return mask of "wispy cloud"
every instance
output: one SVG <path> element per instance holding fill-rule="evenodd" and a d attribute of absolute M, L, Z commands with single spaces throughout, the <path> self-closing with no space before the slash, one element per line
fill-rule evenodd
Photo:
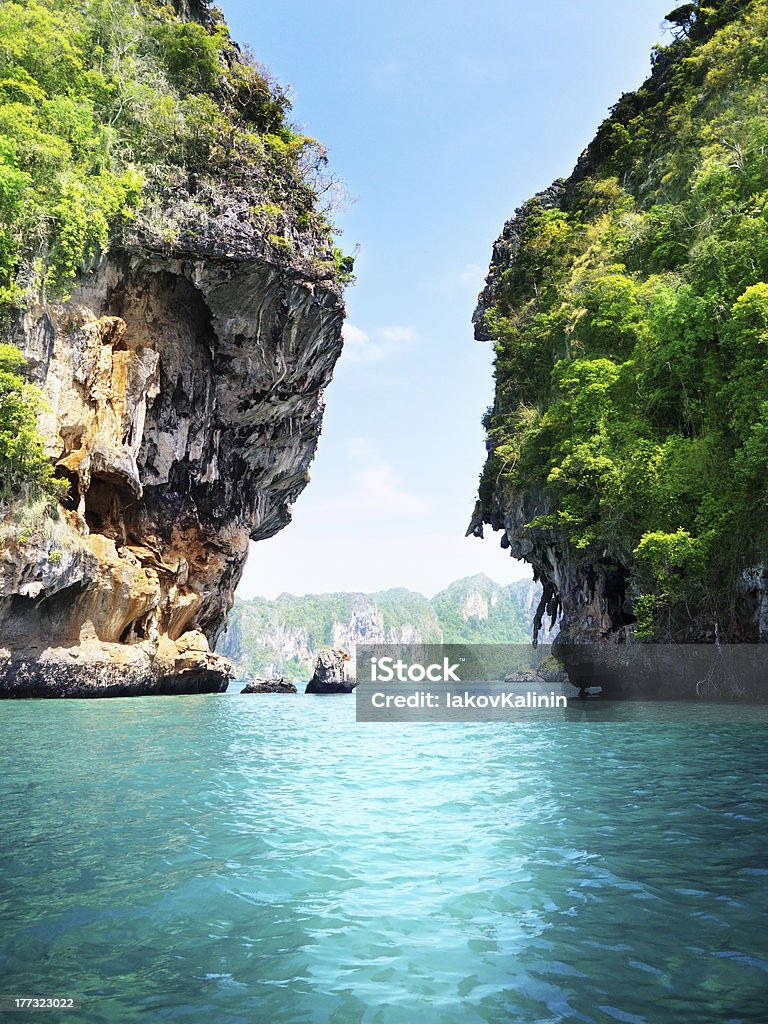
<path fill-rule="evenodd" d="M 377 362 L 412 346 L 418 342 L 418 335 L 413 327 L 401 325 L 387 325 L 374 329 L 370 334 L 350 322 L 346 322 L 343 329 L 343 334 L 345 345 L 345 359 L 350 362 L 361 363 Z"/>
<path fill-rule="evenodd" d="M 396 476 L 392 465 L 381 463 L 361 471 L 357 476 L 359 488 L 357 500 L 365 507 L 372 507 L 390 516 L 394 514 L 418 514 L 426 512 L 427 504 L 422 498 L 407 491 Z"/>
<path fill-rule="evenodd" d="M 366 332 L 347 321 L 343 326 L 344 349 L 344 356 L 347 361 L 361 363 L 375 362 L 383 358 L 384 353 L 382 348 L 374 342 Z"/>
<path fill-rule="evenodd" d="M 367 438 L 361 437 L 347 439 L 345 443 L 345 451 L 348 457 L 355 459 L 368 459 L 376 457 L 376 451 L 374 443 Z"/>
<path fill-rule="evenodd" d="M 395 473 L 394 468 L 381 457 L 372 441 L 366 438 L 352 438 L 347 442 L 346 449 L 348 456 L 361 466 L 353 475 L 356 493 L 354 501 L 363 507 L 374 508 L 389 514 L 418 514 L 426 511 L 427 503 L 419 496 L 408 491 Z"/>
<path fill-rule="evenodd" d="M 425 281 L 422 287 L 429 293 L 445 297 L 454 295 L 459 290 L 468 293 L 473 292 L 477 293 L 482 289 L 487 269 L 476 263 L 468 263 L 461 269 L 455 269 L 451 272 L 447 272 L 438 278 Z"/>
<path fill-rule="evenodd" d="M 345 444 L 345 453 L 352 464 L 348 478 L 348 484 L 343 493 L 329 500 L 317 502 L 313 508 L 313 515 L 327 517 L 335 522 L 341 517 L 348 516 L 353 511 L 356 518 L 364 514 L 366 519 L 380 517 L 386 519 L 398 516 L 423 515 L 427 510 L 428 504 L 420 495 L 411 492 L 397 475 L 392 465 L 382 458 L 373 442 L 365 437 L 349 438 Z"/>
<path fill-rule="evenodd" d="M 459 283 L 465 286 L 470 286 L 479 290 L 483 285 L 485 274 L 485 269 L 478 264 L 472 263 L 466 265 L 459 275 Z"/>

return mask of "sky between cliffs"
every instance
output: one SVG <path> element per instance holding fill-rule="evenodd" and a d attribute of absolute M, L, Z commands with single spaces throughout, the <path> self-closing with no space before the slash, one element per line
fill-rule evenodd
<path fill-rule="evenodd" d="M 335 216 L 346 252 L 358 245 L 357 284 L 347 293 L 346 347 L 327 395 L 325 423 L 309 486 L 295 506 L 293 523 L 273 539 L 254 545 L 238 595 L 376 590 L 402 586 L 430 595 L 455 579 L 482 571 L 503 584 L 531 574 L 499 548 L 499 537 L 464 538 L 484 457 L 482 414 L 492 400 L 492 348 L 474 342 L 470 320 L 497 235 L 516 207 L 559 176 L 567 176 L 612 103 L 647 77 L 651 44 L 662 41 L 661 23 L 672 2 L 660 0 L 535 0 L 502 0 L 360 3 L 355 0 L 258 0 L 222 0 L 234 37 L 247 44 L 283 85 L 292 86 L 295 122 L 328 147 L 333 170 L 356 200 Z"/>

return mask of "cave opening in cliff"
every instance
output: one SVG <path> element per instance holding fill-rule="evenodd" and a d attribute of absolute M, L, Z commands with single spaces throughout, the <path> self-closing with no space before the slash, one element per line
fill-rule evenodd
<path fill-rule="evenodd" d="M 119 642 L 128 644 L 139 642 L 148 638 L 152 626 L 156 618 L 155 610 L 152 609 L 127 624 L 119 638 Z"/>
<path fill-rule="evenodd" d="M 68 486 L 67 490 L 59 499 L 62 506 L 69 511 L 76 511 L 79 503 L 79 483 L 77 474 L 63 466 L 57 465 L 54 471 L 54 477 L 58 480 L 65 482 Z"/>
<path fill-rule="evenodd" d="M 602 588 L 605 611 L 616 629 L 636 623 L 637 619 L 629 605 L 627 597 L 627 593 L 629 582 L 629 569 L 616 561 L 604 560 L 588 568 L 586 574 L 590 595 L 594 599 L 598 578 L 602 577 L 603 583 Z"/>
<path fill-rule="evenodd" d="M 112 308 L 126 323 L 125 341 L 130 348 L 149 348 L 159 355 L 157 388 L 148 395 L 142 442 L 137 458 L 142 484 L 146 487 L 171 485 L 182 493 L 188 492 L 195 466 L 213 455 L 213 426 L 216 384 L 213 353 L 218 345 L 211 314 L 202 292 L 185 276 L 146 264 L 127 273 L 110 298 Z"/>
<path fill-rule="evenodd" d="M 129 505 L 135 503 L 135 497 L 122 489 L 113 480 L 94 477 L 85 496 L 85 520 L 90 531 L 107 536 L 119 543 L 125 543 L 126 519 L 126 510 Z"/>
<path fill-rule="evenodd" d="M 110 309 L 126 323 L 124 340 L 128 347 L 148 346 L 159 352 L 166 386 L 160 390 L 173 394 L 177 385 L 187 376 L 183 371 L 205 354 L 205 365 L 209 366 L 211 349 L 216 337 L 211 321 L 211 313 L 200 290 L 185 276 L 163 269 L 154 269 L 148 264 L 127 273 L 120 284 L 108 298 Z"/>

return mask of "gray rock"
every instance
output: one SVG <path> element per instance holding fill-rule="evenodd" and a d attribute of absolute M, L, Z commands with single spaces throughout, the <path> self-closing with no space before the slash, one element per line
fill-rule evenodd
<path fill-rule="evenodd" d="M 133 644 L 109 644 L 95 639 L 83 640 L 60 646 L 31 641 L 27 650 L 23 651 L 0 647 L 0 698 L 33 697 L 62 698 L 79 698 L 220 693 L 226 691 L 233 672 L 231 662 L 209 651 L 202 633 L 188 633 L 177 643 L 164 638 Z"/>
<path fill-rule="evenodd" d="M 305 693 L 310 694 L 327 694 L 350 693 L 355 689 L 357 683 L 350 673 L 350 659 L 348 654 L 340 648 L 330 648 L 320 652 L 314 674 L 312 678 L 307 685 Z"/>
<path fill-rule="evenodd" d="M 34 296 L 3 339 L 19 344 L 28 359 L 29 376 L 42 390 L 49 406 L 40 423 L 49 456 L 71 483 L 69 508 L 61 509 L 55 544 L 41 527 L 32 537 L 7 538 L 0 546 L 0 652 L 0 696 L 107 695 L 128 692 L 188 692 L 184 686 L 220 690 L 235 673 L 227 660 L 213 655 L 247 557 L 249 541 L 272 537 L 290 521 L 290 508 L 306 485 L 322 423 L 325 389 L 341 351 L 344 310 L 338 285 L 322 273 L 323 242 L 306 238 L 286 255 L 269 253 L 261 228 L 227 232 L 228 214 L 249 197 L 222 190 L 218 205 L 197 208 L 197 221 L 172 253 L 152 236 L 151 225 L 143 215 L 62 304 Z M 115 680 L 105 667 L 93 672 L 86 658 L 60 658 L 29 655 L 30 650 L 76 649 L 87 641 L 114 655 L 125 647 Z M 190 666 L 189 636 L 197 653 Z"/>
<path fill-rule="evenodd" d="M 241 694 L 269 694 L 273 693 L 286 694 L 297 694 L 297 687 L 292 683 L 287 681 L 282 678 L 264 679 L 259 677 L 255 677 L 241 690 Z"/>
<path fill-rule="evenodd" d="M 543 677 L 532 670 L 523 669 L 512 672 L 504 677 L 504 683 L 525 682 L 533 682 L 538 683 L 544 681 Z"/>

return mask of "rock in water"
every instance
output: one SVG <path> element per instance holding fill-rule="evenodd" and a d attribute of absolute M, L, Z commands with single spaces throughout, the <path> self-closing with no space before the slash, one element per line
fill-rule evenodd
<path fill-rule="evenodd" d="M 241 690 L 241 694 L 267 694 L 271 693 L 288 694 L 297 694 L 297 688 L 294 684 L 287 681 L 282 678 L 274 679 L 264 679 L 259 677 L 255 677 Z"/>
<path fill-rule="evenodd" d="M 307 685 L 305 693 L 310 694 L 328 694 L 351 693 L 357 685 L 356 680 L 349 675 L 350 660 L 349 655 L 341 649 L 326 649 L 320 653 L 313 676 Z"/>

